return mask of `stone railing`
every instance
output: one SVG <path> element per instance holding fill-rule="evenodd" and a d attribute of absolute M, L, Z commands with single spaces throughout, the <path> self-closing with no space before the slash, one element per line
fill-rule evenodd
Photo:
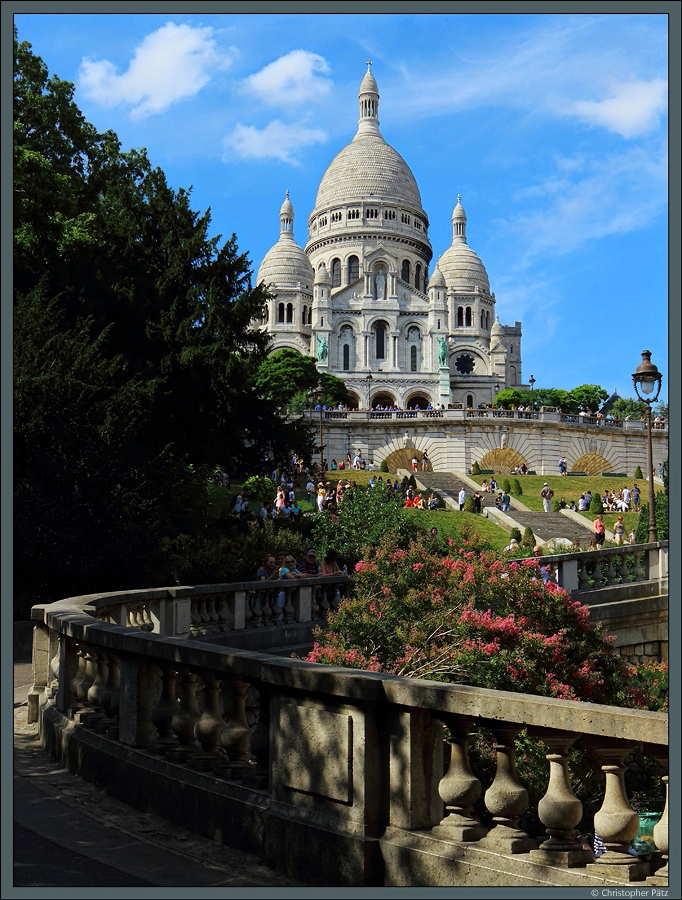
<path fill-rule="evenodd" d="M 349 579 L 347 575 L 312 578 L 230 583 L 107 594 L 89 598 L 89 611 L 102 621 L 139 630 L 181 637 L 211 636 L 247 628 L 275 627 L 295 623 L 312 623 L 324 621 L 329 610 L 335 610 L 348 589 Z"/>
<path fill-rule="evenodd" d="M 555 568 L 558 585 L 569 592 L 597 591 L 602 589 L 650 581 L 659 593 L 666 593 L 668 589 L 668 541 L 656 543 L 639 545 L 624 545 L 577 553 L 561 554 L 543 557 L 543 565 L 549 564 Z"/>
<path fill-rule="evenodd" d="M 248 597 L 259 593 L 258 606 L 274 609 L 261 583 L 147 591 L 74 598 L 34 609 L 34 684 L 29 699 L 29 715 L 39 719 L 43 744 L 70 767 L 136 808 L 157 812 L 177 824 L 260 856 L 269 866 L 307 883 L 331 885 L 554 885 L 594 887 L 648 879 L 651 884 L 667 884 L 667 811 L 653 833 L 659 853 L 652 868 L 627 852 L 639 826 L 624 785 L 625 759 L 645 740 L 644 753 L 667 766 L 667 715 L 325 666 L 226 647 L 178 635 L 178 631 L 247 623 Z M 568 764 L 570 747 L 579 739 L 606 778 L 602 804 L 593 822 L 609 852 L 593 863 L 576 836 L 583 810 L 571 787 Z M 536 811 L 545 839 L 540 846 L 523 827 L 529 797 L 514 771 L 514 738 L 524 728 L 545 747 L 550 783 Z M 493 735 L 497 772 L 487 791 L 468 760 L 468 736 L 479 725 Z M 285 602 L 297 617 L 307 615 L 306 591 L 312 598 L 314 585 L 296 585 Z M 445 736 L 450 760 L 444 764 Z"/>

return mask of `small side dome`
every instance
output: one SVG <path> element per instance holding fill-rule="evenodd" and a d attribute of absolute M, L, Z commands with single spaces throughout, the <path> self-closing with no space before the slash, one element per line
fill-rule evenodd
<path fill-rule="evenodd" d="M 293 220 L 294 215 L 294 211 L 293 206 L 289 198 L 289 192 L 287 189 L 285 193 L 285 198 L 280 209 L 280 217 L 284 216 L 289 217 Z"/>
<path fill-rule="evenodd" d="M 445 288 L 446 284 L 445 279 L 437 263 L 429 282 L 429 288 Z"/>
<path fill-rule="evenodd" d="M 377 97 L 379 96 L 378 87 L 376 80 L 368 67 L 368 70 L 365 74 L 361 82 L 358 96 L 360 97 L 362 94 L 369 93 L 375 94 Z"/>
<path fill-rule="evenodd" d="M 323 261 L 315 273 L 314 280 L 314 284 L 331 285 L 331 280 Z"/>
<path fill-rule="evenodd" d="M 495 321 L 491 329 L 491 337 L 496 336 L 501 336 L 505 333 L 503 327 L 501 324 L 498 316 L 496 316 Z"/>

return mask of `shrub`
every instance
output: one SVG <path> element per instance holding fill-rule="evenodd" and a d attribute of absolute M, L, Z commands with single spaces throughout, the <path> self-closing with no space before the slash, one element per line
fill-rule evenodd
<path fill-rule="evenodd" d="M 601 514 L 604 512 L 601 498 L 598 492 L 595 491 L 591 499 L 589 510 L 590 513 L 595 515 L 597 514 Z"/>
<path fill-rule="evenodd" d="M 509 479 L 505 478 L 503 481 L 501 486 L 502 490 L 508 492 L 506 493 L 511 493 L 511 485 Z"/>
<path fill-rule="evenodd" d="M 633 476 L 635 480 L 643 480 L 643 476 L 642 471 L 640 466 L 638 465 L 636 468 Z"/>
<path fill-rule="evenodd" d="M 525 546 L 531 547 L 535 545 L 535 537 L 532 529 L 530 526 L 526 526 L 524 530 L 521 543 Z"/>
<path fill-rule="evenodd" d="M 521 543 L 522 538 L 521 531 L 517 527 L 511 528 L 510 536 L 510 540 L 515 540 L 519 543 Z"/>
<path fill-rule="evenodd" d="M 518 478 L 514 478 L 512 482 L 512 493 L 517 496 L 523 495 L 523 491 L 520 482 Z"/>
<path fill-rule="evenodd" d="M 380 463 L 379 470 L 384 473 L 388 473 L 389 472 L 389 468 L 386 460 L 382 459 Z"/>
<path fill-rule="evenodd" d="M 253 503 L 264 503 L 269 502 L 274 503 L 276 491 L 276 487 L 270 478 L 263 476 L 252 476 L 245 481 L 242 487 L 242 496 Z"/>
<path fill-rule="evenodd" d="M 476 505 L 473 496 L 467 495 L 466 499 L 464 504 L 463 511 L 467 512 L 471 512 L 476 513 Z"/>
<path fill-rule="evenodd" d="M 555 512 L 560 512 L 561 508 L 559 504 L 559 500 L 553 498 L 552 503 L 552 511 Z"/>
<path fill-rule="evenodd" d="M 477 461 L 474 461 L 471 468 L 471 474 L 475 476 L 480 475 L 480 467 Z"/>
<path fill-rule="evenodd" d="M 416 479 L 414 475 L 415 474 L 411 474 L 408 479 L 408 485 L 415 490 L 419 489 L 417 487 Z"/>

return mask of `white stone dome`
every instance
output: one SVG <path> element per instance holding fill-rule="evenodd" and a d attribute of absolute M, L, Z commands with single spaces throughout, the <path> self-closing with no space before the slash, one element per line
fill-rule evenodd
<path fill-rule="evenodd" d="M 294 210 L 287 191 L 280 212 L 280 233 L 279 240 L 266 254 L 259 267 L 257 275 L 257 284 L 264 282 L 277 288 L 312 290 L 314 271 L 307 256 L 303 250 L 295 241 L 293 235 Z"/>
<path fill-rule="evenodd" d="M 330 163 L 319 185 L 315 205 L 315 212 L 337 205 L 348 205 L 370 199 L 385 201 L 421 211 L 421 197 L 414 177 L 409 167 L 397 151 L 387 144 L 380 134 L 360 133 Z"/>
<path fill-rule="evenodd" d="M 482 262 L 478 256 L 466 243 L 456 242 L 448 248 L 438 261 L 438 265 L 445 279 L 448 288 L 463 291 L 474 291 L 477 287 L 481 292 L 490 293 L 490 287 L 487 272 Z"/>

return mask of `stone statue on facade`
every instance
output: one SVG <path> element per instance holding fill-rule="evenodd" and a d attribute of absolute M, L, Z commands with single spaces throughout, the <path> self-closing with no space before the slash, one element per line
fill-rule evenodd
<path fill-rule="evenodd" d="M 325 335 L 316 338 L 317 342 L 317 357 L 318 361 L 324 361 L 327 357 L 328 353 L 327 342 Z"/>
<path fill-rule="evenodd" d="M 439 367 L 443 368 L 447 367 L 448 361 L 448 347 L 445 339 L 441 337 L 438 344 L 439 349 L 438 352 L 438 361 Z"/>
<path fill-rule="evenodd" d="M 381 300 L 385 299 L 385 295 L 386 279 L 385 275 L 381 271 L 376 274 L 376 285 L 377 299 Z"/>
<path fill-rule="evenodd" d="M 502 449 L 506 449 L 507 445 L 508 435 L 508 433 L 506 429 L 504 429 L 501 434 L 500 444 L 500 448 Z"/>

